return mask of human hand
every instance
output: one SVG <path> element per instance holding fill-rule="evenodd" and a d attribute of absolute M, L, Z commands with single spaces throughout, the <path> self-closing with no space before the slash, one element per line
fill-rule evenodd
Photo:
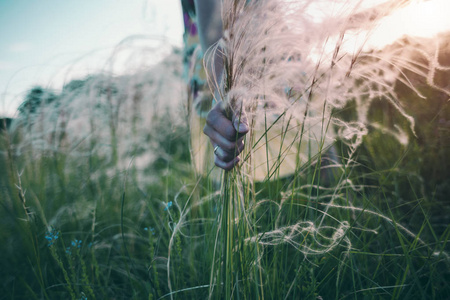
<path fill-rule="evenodd" d="M 234 167 L 241 159 L 237 156 L 244 150 L 244 136 L 249 130 L 248 122 L 244 112 L 238 111 L 229 113 L 223 102 L 219 102 L 211 109 L 207 116 L 206 123 L 203 131 L 209 138 L 211 143 L 214 148 L 215 160 L 215 165 L 218 167 L 228 171 L 234 168 Z"/>

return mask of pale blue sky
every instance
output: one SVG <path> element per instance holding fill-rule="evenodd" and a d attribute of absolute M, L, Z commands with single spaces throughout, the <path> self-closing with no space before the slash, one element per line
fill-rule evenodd
<path fill-rule="evenodd" d="M 13 115 L 26 90 L 36 84 L 57 89 L 73 78 L 85 76 L 89 73 L 100 71 L 116 46 L 124 39 L 133 35 L 146 35 L 148 40 L 166 38 L 171 45 L 181 46 L 182 24 L 180 0 L 31 0 L 0 0 L 0 115 Z M 120 72 L 118 65 L 115 69 Z"/>

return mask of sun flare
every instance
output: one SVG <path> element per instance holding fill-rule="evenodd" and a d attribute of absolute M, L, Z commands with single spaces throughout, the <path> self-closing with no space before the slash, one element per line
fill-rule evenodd
<path fill-rule="evenodd" d="M 450 1 L 446 0 L 430 0 L 422 2 L 413 2 L 409 5 L 395 12 L 382 20 L 380 24 L 373 32 L 368 42 L 368 46 L 374 48 L 382 48 L 405 35 L 420 37 L 426 37 L 431 38 L 442 32 L 450 31 L 450 18 L 447 16 L 450 11 Z"/>

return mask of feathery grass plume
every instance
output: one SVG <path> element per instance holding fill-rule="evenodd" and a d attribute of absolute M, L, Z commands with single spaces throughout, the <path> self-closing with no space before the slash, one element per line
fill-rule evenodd
<path fill-rule="evenodd" d="M 67 155 L 67 160 L 88 160 L 91 168 L 96 168 L 91 158 L 98 157 L 113 172 L 114 168 L 125 170 L 130 159 L 134 157 L 136 170 L 140 181 L 145 182 L 158 180 L 141 171 L 159 159 L 167 159 L 166 149 L 158 149 L 164 138 L 164 134 L 149 129 L 156 123 L 160 124 L 158 130 L 165 131 L 165 135 L 170 135 L 175 127 L 184 127 L 183 119 L 174 117 L 183 113 L 180 101 L 184 96 L 181 81 L 182 65 L 179 51 L 175 49 L 164 60 L 148 69 L 139 69 L 133 74 L 116 76 L 112 73 L 105 72 L 68 82 L 61 91 L 55 91 L 40 87 L 36 87 L 30 90 L 25 101 L 20 108 L 11 132 L 20 137 L 20 143 L 14 145 L 14 153 L 19 156 L 26 153 L 36 159 L 45 156 L 50 157 L 62 154 Z M 152 49 L 146 49 L 145 45 L 133 50 L 136 55 L 144 51 L 151 53 Z M 118 60 L 123 59 L 119 54 L 122 47 L 129 51 L 125 43 L 115 51 Z M 118 63 L 113 55 L 109 62 L 113 67 Z M 163 125 L 160 119 L 171 119 L 170 123 Z M 135 38 L 128 43 L 138 44 L 139 40 Z M 59 178 L 65 178 L 61 172 Z M 61 189 L 65 185 L 61 181 Z"/>
<path fill-rule="evenodd" d="M 388 1 L 382 5 L 367 8 L 371 1 L 282 1 L 273 1 L 246 1 L 223 1 L 224 37 L 218 44 L 218 49 L 224 52 L 225 70 L 224 86 L 227 95 L 225 99 L 234 110 L 242 105 L 247 113 L 255 118 L 255 126 L 261 126 L 264 122 L 265 115 L 272 114 L 278 116 L 282 114 L 304 123 L 320 124 L 328 120 L 338 128 L 339 136 L 353 144 L 359 143 L 367 125 L 367 110 L 372 100 L 383 97 L 390 101 L 409 121 L 413 130 L 414 120 L 407 115 L 396 100 L 392 79 L 400 77 L 403 82 L 414 88 L 402 73 L 403 69 L 417 70 L 416 63 L 403 55 L 406 49 L 395 49 L 386 53 L 364 52 L 365 41 L 370 37 L 370 32 L 382 18 L 410 1 Z M 358 118 L 356 123 L 342 122 L 332 116 L 333 108 L 342 108 L 351 100 L 356 100 L 358 107 Z M 327 133 L 324 129 L 319 139 L 328 140 Z M 260 108 L 264 108 L 265 114 L 261 114 Z M 358 137 L 355 141 L 351 142 L 351 137 Z"/>
<path fill-rule="evenodd" d="M 222 206 L 218 244 L 221 248 L 217 274 L 213 269 L 210 285 L 210 298 L 214 288 L 222 286 L 221 296 L 228 299 L 239 291 L 253 292 L 259 296 L 263 295 L 262 270 L 259 264 L 263 259 L 263 250 L 259 246 L 290 244 L 307 257 L 332 251 L 337 245 L 344 246 L 347 253 L 353 248 L 347 232 L 352 228 L 346 221 L 341 222 L 329 213 L 330 208 L 346 207 L 353 212 L 357 209 L 348 198 L 344 206 L 335 204 L 345 190 L 365 188 L 354 186 L 348 176 L 355 163 L 354 156 L 371 126 L 380 128 L 379 124 L 372 124 L 368 115 L 370 105 L 374 99 L 386 99 L 406 120 L 415 135 L 415 120 L 405 112 L 395 92 L 395 81 L 401 82 L 423 98 L 406 74 L 405 70 L 427 78 L 430 83 L 434 69 L 438 68 L 432 55 L 427 65 L 415 60 L 410 53 L 418 50 L 408 45 L 388 47 L 382 51 L 367 49 L 366 44 L 372 31 L 383 18 L 413 1 L 385 1 L 381 3 L 367 0 L 333 0 L 273 1 L 265 0 L 253 1 L 223 0 L 222 5 L 223 38 L 207 51 L 205 65 L 206 70 L 214 70 L 215 58 L 223 58 L 224 72 L 222 80 L 215 72 L 210 72 L 209 84 L 226 107 L 235 114 L 246 113 L 251 128 L 247 138 L 243 167 L 224 174 L 222 185 Z M 344 165 L 334 162 L 343 171 L 329 198 L 323 198 L 320 183 L 311 185 L 307 203 L 312 203 L 311 189 L 317 190 L 317 200 L 326 201 L 323 209 L 303 205 L 306 210 L 313 210 L 314 219 L 310 221 L 297 217 L 291 218 L 292 224 L 281 226 L 278 220 L 285 218 L 280 205 L 273 230 L 258 232 L 251 206 L 255 209 L 270 200 L 257 201 L 254 195 L 249 198 L 253 179 L 267 181 L 284 176 L 283 170 L 290 167 L 296 178 L 304 166 L 316 161 L 320 167 L 321 156 L 338 139 L 349 148 Z M 356 119 L 349 121 L 335 113 L 353 101 L 356 105 Z M 400 129 L 396 131 L 384 129 L 403 144 L 407 144 L 407 134 Z M 292 193 L 284 203 L 291 207 L 298 196 L 296 185 L 291 183 Z M 256 245 L 251 255 L 245 257 L 246 247 L 249 243 Z M 335 227 L 323 224 L 328 217 L 338 222 Z M 244 265 L 254 267 L 253 275 L 247 274 Z M 400 230 L 412 235 L 405 227 L 399 226 Z"/>

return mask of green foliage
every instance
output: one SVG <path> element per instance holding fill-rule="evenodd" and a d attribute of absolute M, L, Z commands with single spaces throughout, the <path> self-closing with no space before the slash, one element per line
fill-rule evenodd
<path fill-rule="evenodd" d="M 442 251 L 448 251 L 449 227 L 444 226 L 433 213 L 433 199 L 420 192 L 421 175 L 410 160 L 433 160 L 414 143 L 404 148 L 394 139 L 375 131 L 368 136 L 359 156 L 360 167 L 353 167 L 347 178 L 365 189 L 344 188 L 319 191 L 302 185 L 314 176 L 314 165 L 297 176 L 255 185 L 255 194 L 242 183 L 246 194 L 240 195 L 229 186 L 227 195 L 218 195 L 210 186 L 215 185 L 205 179 L 195 177 L 189 165 L 186 129 L 182 127 L 168 128 L 162 117 L 153 129 L 161 134 L 157 140 L 162 155 L 144 170 L 158 179 L 143 185 L 138 182 L 133 165 L 124 170 L 112 168 L 108 161 L 96 156 L 73 159 L 67 154 L 59 153 L 34 159 L 26 154 L 15 156 L 4 143 L 2 148 L 6 156 L 7 182 L 2 190 L 1 268 L 8 271 L 2 273 L 2 294 L 5 299 L 108 299 L 170 298 L 169 293 L 176 299 L 202 299 L 221 294 L 220 279 L 233 285 L 228 296 L 232 298 L 301 299 L 362 299 L 390 298 L 395 299 L 445 299 L 448 292 L 448 257 Z M 221 244 L 217 229 L 222 217 L 221 202 L 231 200 L 227 220 L 229 240 L 233 244 Z M 323 199 L 337 192 L 343 194 L 325 214 Z M 221 266 L 221 255 L 231 254 L 224 270 Z M 235 211 L 243 200 L 249 211 Z M 349 200 L 361 209 L 349 209 Z M 236 224 L 233 220 L 245 218 L 252 218 Z M 298 234 L 294 234 L 294 227 L 299 221 Z M 413 228 L 411 236 L 403 227 Z M 275 235 L 280 228 L 284 228 L 282 235 Z M 51 232 L 58 235 L 56 239 L 49 236 Z M 260 243 L 250 242 L 256 236 Z M 274 242 L 275 236 L 285 242 Z M 344 226 L 337 236 L 339 224 Z M 210 285 L 211 276 L 217 279 Z M 263 205 L 262 199 L 271 199 Z"/>
<path fill-rule="evenodd" d="M 381 127 L 372 128 L 358 149 L 339 144 L 335 146 L 338 157 L 330 156 L 337 163 L 330 173 L 322 168 L 325 162 L 305 162 L 293 176 L 254 183 L 237 171 L 226 174 L 221 184 L 211 178 L 196 175 L 190 163 L 189 136 L 184 122 L 176 122 L 168 110 L 160 110 L 149 117 L 151 124 L 142 138 L 125 145 L 125 137 L 138 135 L 138 123 L 142 121 L 137 113 L 125 131 L 127 136 L 118 135 L 122 124 L 113 104 L 121 94 L 120 88 L 109 100 L 112 104 L 101 106 L 105 123 L 118 130 L 97 130 L 110 134 L 101 139 L 94 135 L 98 125 L 90 127 L 92 135 L 76 140 L 75 146 L 64 138 L 52 149 L 23 141 L 31 126 L 25 123 L 8 131 L 0 131 L 0 204 L 1 296 L 5 299 L 201 299 L 209 298 L 258 299 L 447 299 L 450 292 L 449 227 L 448 185 L 448 104 L 441 95 L 424 88 L 421 92 L 429 97 L 429 102 L 407 101 L 411 95 L 399 90 L 402 103 L 411 103 L 407 112 L 415 118 L 417 138 L 409 131 L 409 144 L 403 146 L 394 135 L 397 125 L 407 133 L 410 126 L 393 107 L 383 102 L 373 101 L 369 114 Z M 82 95 L 86 81 L 69 84 L 71 95 Z M 149 151 L 153 155 L 146 165 L 136 163 L 137 159 Z M 350 105 L 339 112 L 351 121 L 355 116 Z M 107 143 L 113 134 L 117 134 L 116 143 Z M 96 121 L 94 114 L 86 123 Z"/>
<path fill-rule="evenodd" d="M 57 96 L 53 92 L 39 86 L 37 86 L 30 89 L 25 97 L 25 100 L 18 109 L 20 114 L 25 116 L 36 113 L 40 108 L 48 105 L 57 100 Z"/>

